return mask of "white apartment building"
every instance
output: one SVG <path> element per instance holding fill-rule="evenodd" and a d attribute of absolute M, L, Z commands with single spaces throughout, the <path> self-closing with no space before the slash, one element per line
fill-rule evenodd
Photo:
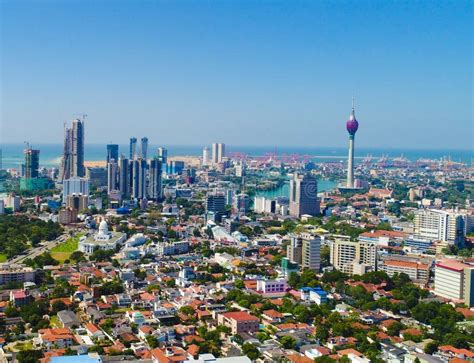
<path fill-rule="evenodd" d="M 465 224 L 466 216 L 462 214 L 450 211 L 431 209 L 424 209 L 416 211 L 414 219 L 414 237 L 426 240 L 447 242 L 451 244 L 462 244 L 465 231 Z"/>
<path fill-rule="evenodd" d="M 349 238 L 340 237 L 331 243 L 330 250 L 330 259 L 331 263 L 336 269 L 348 274 L 360 274 L 370 270 L 375 270 L 377 265 L 377 248 L 375 243 L 369 242 L 354 242 L 349 240 Z"/>
<path fill-rule="evenodd" d="M 396 273 L 404 273 L 408 275 L 411 280 L 423 283 L 427 283 L 429 278 L 429 265 L 417 262 L 408 261 L 392 260 L 386 260 L 378 266 L 380 270 L 384 271 L 391 277 Z"/>
<path fill-rule="evenodd" d="M 474 265 L 463 263 L 456 260 L 446 259 L 436 263 L 435 272 L 435 294 L 439 296 L 459 302 L 464 302 L 469 307 L 474 306 Z"/>

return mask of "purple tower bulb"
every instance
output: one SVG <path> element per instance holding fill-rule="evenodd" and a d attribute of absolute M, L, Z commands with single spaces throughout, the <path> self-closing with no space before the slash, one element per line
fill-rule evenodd
<path fill-rule="evenodd" d="M 359 124 L 355 117 L 354 106 L 352 109 L 352 112 L 349 119 L 346 124 L 346 128 L 350 135 L 353 136 L 355 135 L 358 129 Z"/>

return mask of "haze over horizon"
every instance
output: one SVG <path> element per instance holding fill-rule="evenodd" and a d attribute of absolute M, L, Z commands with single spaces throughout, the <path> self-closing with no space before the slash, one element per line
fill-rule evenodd
<path fill-rule="evenodd" d="M 1 4 L 1 112 L 0 143 L 62 143 L 64 122 L 86 112 L 86 144 L 126 143 L 130 136 L 147 136 L 153 144 L 182 145 L 206 145 L 218 141 L 237 146 L 347 147 L 345 123 L 351 111 L 351 97 L 356 97 L 356 116 L 360 124 L 355 148 L 385 147 L 395 149 L 473 149 L 472 54 L 472 5 L 470 1 L 406 2 L 316 2 L 302 1 L 284 2 L 231 1 L 202 2 L 186 1 L 122 2 L 118 3 L 89 1 L 73 2 L 4 0 Z"/>

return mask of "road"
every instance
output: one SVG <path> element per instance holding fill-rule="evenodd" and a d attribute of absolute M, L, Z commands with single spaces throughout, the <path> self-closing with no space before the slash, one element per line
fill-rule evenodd
<path fill-rule="evenodd" d="M 61 243 L 65 242 L 69 238 L 69 234 L 63 234 L 56 239 L 51 241 L 44 241 L 38 246 L 34 248 L 28 250 L 23 254 L 15 257 L 7 261 L 8 263 L 13 264 L 17 264 L 21 263 L 27 259 L 32 259 L 50 250 Z"/>

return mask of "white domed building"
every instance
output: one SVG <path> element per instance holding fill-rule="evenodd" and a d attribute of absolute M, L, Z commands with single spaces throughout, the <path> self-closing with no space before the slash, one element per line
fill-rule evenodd
<path fill-rule="evenodd" d="M 109 231 L 107 222 L 103 218 L 101 222 L 100 222 L 98 231 L 95 235 L 86 237 L 86 236 L 81 237 L 78 246 L 78 250 L 86 254 L 92 254 L 96 249 L 109 250 L 115 250 L 117 246 L 125 242 L 127 238 L 126 233 Z"/>

